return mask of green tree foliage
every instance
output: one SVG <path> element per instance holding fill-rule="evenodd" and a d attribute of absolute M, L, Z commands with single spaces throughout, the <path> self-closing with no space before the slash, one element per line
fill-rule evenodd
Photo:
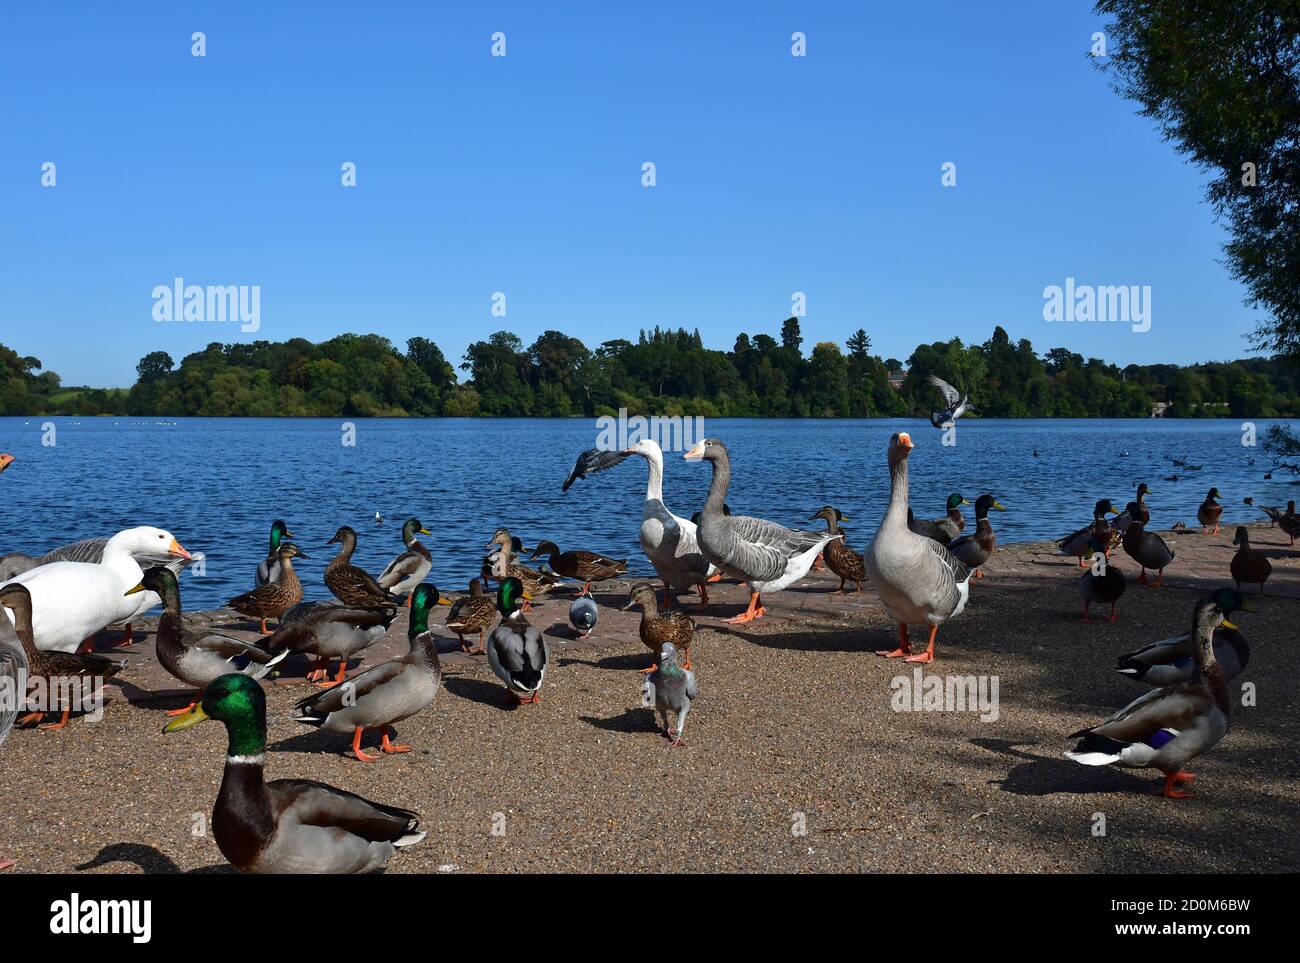
<path fill-rule="evenodd" d="M 763 332 L 738 334 L 730 352 L 705 348 L 698 330 L 654 328 L 631 340 L 611 339 L 593 348 L 557 330 L 546 330 L 528 347 L 512 332 L 499 331 L 469 346 L 460 362 L 464 383 L 434 341 L 412 337 L 404 354 L 381 336 L 346 334 L 318 344 L 299 338 L 281 343 L 212 344 L 175 364 L 165 352 L 152 352 L 139 361 L 137 383 L 128 391 L 61 387 L 57 374 L 42 371 L 40 361 L 0 346 L 0 414 L 99 413 L 163 416 L 593 416 L 618 412 L 743 417 L 878 417 L 927 415 L 941 400 L 927 378 L 933 373 L 971 395 L 976 417 L 1147 417 L 1157 402 L 1169 403 L 1168 417 L 1263 417 L 1300 415 L 1300 372 L 1287 360 L 1262 358 L 1191 365 L 1133 365 L 1123 368 L 1058 347 L 1039 355 L 1027 339 L 1013 342 L 1001 326 L 984 343 L 970 344 L 956 338 L 915 347 L 898 388 L 889 379 L 905 365 L 871 353 L 871 339 L 863 328 L 850 333 L 843 343 L 819 341 L 804 358 L 797 323 L 786 321 L 779 339 Z"/>
<path fill-rule="evenodd" d="M 1300 137 L 1300 5 L 1293 0 L 1100 0 L 1096 13 L 1112 17 L 1105 29 L 1110 57 L 1097 63 L 1111 75 L 1116 91 L 1141 105 L 1141 113 L 1155 121 L 1164 137 L 1208 174 L 1207 199 L 1232 236 L 1225 247 L 1229 270 L 1247 287 L 1249 305 L 1272 311 L 1273 321 L 1261 323 L 1254 336 L 1261 347 L 1300 356 Z"/>

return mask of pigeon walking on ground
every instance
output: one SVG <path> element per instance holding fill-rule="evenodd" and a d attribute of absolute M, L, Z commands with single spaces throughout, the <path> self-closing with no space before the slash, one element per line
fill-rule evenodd
<path fill-rule="evenodd" d="M 969 395 L 963 397 L 958 391 L 945 381 L 932 373 L 928 379 L 930 384 L 937 388 L 943 396 L 944 409 L 931 412 L 930 419 L 933 426 L 940 429 L 945 429 L 953 427 L 956 420 L 969 411 L 973 410 L 969 400 Z"/>
<path fill-rule="evenodd" d="M 657 669 L 646 677 L 642 687 L 642 706 L 654 709 L 663 722 L 663 735 L 671 740 L 671 748 L 684 745 L 683 735 L 685 720 L 692 701 L 698 694 L 698 684 L 693 672 L 682 668 L 678 665 L 676 647 L 670 643 L 665 643 L 661 650 Z M 675 715 L 677 726 L 675 736 L 669 726 L 669 711 Z"/>

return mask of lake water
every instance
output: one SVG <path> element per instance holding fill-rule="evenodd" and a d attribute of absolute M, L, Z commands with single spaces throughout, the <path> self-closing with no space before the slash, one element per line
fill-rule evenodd
<path fill-rule="evenodd" d="M 206 555 L 206 575 L 184 577 L 181 593 L 187 609 L 213 608 L 250 587 L 274 517 L 284 518 L 311 559 L 297 566 L 310 597 L 327 597 L 321 574 L 335 547 L 325 544 L 340 524 L 359 531 L 357 561 L 376 574 L 401 550 L 400 523 L 415 514 L 432 533 L 433 581 L 444 590 L 461 590 L 476 573 L 492 530 L 503 524 L 531 545 L 544 538 L 629 559 L 633 573 L 652 573 L 636 542 L 647 470 L 638 458 L 560 491 L 578 451 L 595 446 L 598 430 L 593 420 L 357 419 L 355 448 L 342 445 L 341 420 L 58 418 L 55 446 L 42 445 L 44 418 L 0 418 L 0 448 L 19 459 L 0 479 L 0 551 L 42 552 L 82 537 L 105 536 L 134 525 L 151 524 L 171 530 L 188 550 Z M 888 500 L 885 448 L 891 431 L 909 430 L 917 446 L 911 457 L 912 505 L 922 517 L 939 517 L 947 493 L 960 490 L 970 501 L 989 490 L 1009 509 L 992 517 L 1001 540 L 1053 538 L 1088 522 L 1094 501 L 1109 496 L 1122 507 L 1140 480 L 1150 484 L 1153 525 L 1163 528 L 1180 519 L 1195 525 L 1195 510 L 1213 484 L 1223 493 L 1225 523 L 1265 518 L 1242 500 L 1252 495 L 1257 504 L 1284 504 L 1296 491 L 1285 472 L 1266 482 L 1267 457 L 1243 444 L 1240 420 L 962 420 L 954 447 L 941 445 L 941 432 L 918 420 L 715 420 L 706 422 L 707 434 L 724 440 L 733 455 L 733 485 L 727 500 L 733 510 L 799 526 L 825 502 L 849 515 L 849 544 L 861 550 L 874 533 Z M 665 459 L 665 501 L 687 518 L 703 504 L 711 471 L 670 452 Z M 1184 456 L 1204 470 L 1189 473 L 1171 462 Z"/>

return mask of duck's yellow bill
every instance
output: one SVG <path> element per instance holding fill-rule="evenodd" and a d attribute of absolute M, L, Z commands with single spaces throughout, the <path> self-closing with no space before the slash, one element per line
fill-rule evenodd
<path fill-rule="evenodd" d="M 522 598 L 527 601 L 533 601 L 533 595 L 526 591 L 522 593 Z"/>
<path fill-rule="evenodd" d="M 444 597 L 440 596 L 437 602 L 438 605 L 445 605 L 449 606 L 453 603 L 448 599 Z"/>
<path fill-rule="evenodd" d="M 844 521 L 845 521 L 849 520 L 849 516 L 845 515 L 846 514 L 841 514 L 839 520 Z"/>
<path fill-rule="evenodd" d="M 1233 630 L 1238 630 L 1238 627 L 1227 619 L 1225 618 L 1222 623 L 1222 627 Z"/>
<path fill-rule="evenodd" d="M 1000 501 L 995 500 L 992 505 L 995 510 L 1006 511 L 1005 507 L 999 502 Z"/>
<path fill-rule="evenodd" d="M 419 533 L 422 534 L 429 535 L 431 534 L 427 529 L 423 527 L 419 529 Z"/>
<path fill-rule="evenodd" d="M 200 705 L 195 705 L 187 712 L 173 719 L 166 724 L 163 730 L 164 733 L 173 733 L 189 728 L 209 718 Z"/>
<path fill-rule="evenodd" d="M 146 588 L 142 582 L 129 589 L 124 593 L 124 597 L 142 592 L 146 590 Z"/>

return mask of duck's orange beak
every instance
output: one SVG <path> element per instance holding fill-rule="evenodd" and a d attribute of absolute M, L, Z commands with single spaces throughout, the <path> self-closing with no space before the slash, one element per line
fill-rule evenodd
<path fill-rule="evenodd" d="M 900 448 L 901 447 L 906 450 L 910 450 L 914 448 L 914 444 L 911 439 L 909 433 L 905 432 L 900 432 L 898 436 Z"/>
<path fill-rule="evenodd" d="M 191 554 L 181 546 L 174 537 L 169 547 L 169 553 L 173 555 L 187 559 L 192 559 Z"/>

